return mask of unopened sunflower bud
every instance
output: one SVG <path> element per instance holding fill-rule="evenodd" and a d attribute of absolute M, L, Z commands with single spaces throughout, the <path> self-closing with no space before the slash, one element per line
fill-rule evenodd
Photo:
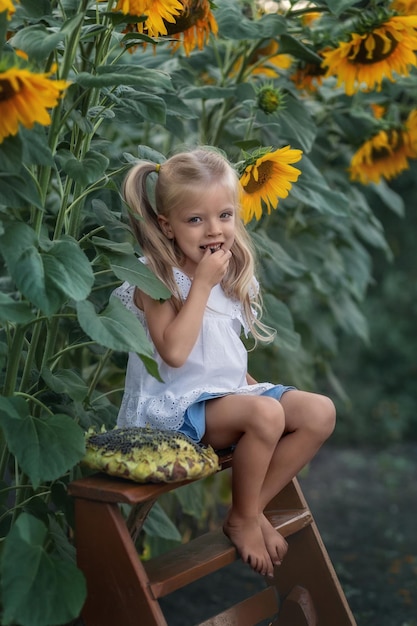
<path fill-rule="evenodd" d="M 271 86 L 264 86 L 258 91 L 257 98 L 257 102 L 258 108 L 267 114 L 271 114 L 283 107 L 284 97 L 280 90 Z"/>

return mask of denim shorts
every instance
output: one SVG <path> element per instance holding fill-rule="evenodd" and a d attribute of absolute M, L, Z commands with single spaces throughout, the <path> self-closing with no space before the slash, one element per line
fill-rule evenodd
<path fill-rule="evenodd" d="M 204 435 L 205 429 L 205 405 L 207 400 L 225 396 L 231 394 L 221 394 L 203 393 L 197 400 L 188 407 L 184 415 L 184 421 L 179 431 L 189 437 L 198 444 Z M 296 389 L 296 387 L 290 386 L 285 386 L 279 384 L 258 395 L 272 397 L 279 401 L 284 393 L 287 391 Z"/>

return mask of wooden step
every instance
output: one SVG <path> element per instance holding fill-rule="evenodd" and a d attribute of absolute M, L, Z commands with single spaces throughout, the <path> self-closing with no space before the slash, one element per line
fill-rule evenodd
<path fill-rule="evenodd" d="M 165 596 L 235 561 L 237 557 L 236 549 L 220 529 L 205 534 L 168 552 L 143 563 L 149 580 L 152 593 L 155 599 Z M 274 527 L 285 537 L 293 534 L 307 526 L 313 521 L 309 509 L 296 509 L 294 510 L 267 511 L 268 518 Z"/>
<path fill-rule="evenodd" d="M 224 611 L 216 616 L 202 622 L 198 626 L 252 626 L 266 619 L 274 619 L 279 610 L 279 599 L 275 588 L 271 586 L 259 592 Z"/>

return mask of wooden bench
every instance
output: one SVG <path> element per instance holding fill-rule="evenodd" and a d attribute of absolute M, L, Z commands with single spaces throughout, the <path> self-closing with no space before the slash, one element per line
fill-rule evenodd
<path fill-rule="evenodd" d="M 153 505 L 161 495 L 189 482 L 170 484 L 140 484 L 99 474 L 73 481 L 68 489 L 75 500 L 75 533 L 78 565 L 85 575 L 87 583 L 87 598 L 82 614 L 85 626 L 168 626 L 158 599 L 232 563 L 238 557 L 234 547 L 220 529 L 203 535 L 148 561 L 141 561 L 135 547 L 135 539 Z M 281 566 L 276 568 L 274 579 L 265 579 L 265 589 L 221 613 L 202 622 L 197 626 L 254 626 L 263 620 L 270 620 L 270 626 L 355 626 L 355 621 L 299 485 L 295 478 L 267 507 L 267 516 L 276 528 L 288 539 L 289 550 Z M 135 520 L 125 518 L 120 509 L 121 502 L 132 506 Z M 221 469 L 230 468 L 233 456 L 228 454 L 221 457 Z"/>

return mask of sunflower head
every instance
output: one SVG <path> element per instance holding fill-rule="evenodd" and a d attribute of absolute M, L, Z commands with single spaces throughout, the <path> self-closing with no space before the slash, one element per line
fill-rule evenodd
<path fill-rule="evenodd" d="M 307 91 L 308 92 L 314 92 L 322 83 L 325 73 L 325 71 L 320 63 L 304 62 L 299 62 L 297 67 L 290 77 L 291 79 L 298 89 Z"/>
<path fill-rule="evenodd" d="M 350 179 L 364 184 L 379 183 L 381 179 L 390 180 L 394 178 L 409 167 L 409 158 L 417 158 L 417 110 L 412 110 L 404 124 L 387 126 L 379 130 L 371 137 L 361 145 L 352 157 L 349 169 Z"/>
<path fill-rule="evenodd" d="M 285 95 L 280 89 L 276 88 L 271 84 L 266 84 L 259 88 L 257 92 L 257 104 L 258 108 L 267 114 L 271 114 L 281 109 L 285 108 Z"/>
<path fill-rule="evenodd" d="M 218 24 L 212 12 L 212 2 L 209 0 L 183 0 L 183 6 L 179 16 L 175 20 L 172 24 L 167 25 L 167 34 L 177 41 L 173 45 L 173 50 L 176 51 L 181 44 L 181 41 L 187 57 L 196 46 L 201 51 L 211 35 L 217 35 L 218 31 Z"/>
<path fill-rule="evenodd" d="M 37 123 L 46 126 L 50 124 L 51 119 L 49 110 L 57 105 L 64 91 L 70 85 L 65 81 L 51 79 L 52 72 L 39 74 L 16 65 L 3 70 L 0 66 L 0 143 L 8 136 L 17 134 L 21 125 L 30 129 Z"/>
<path fill-rule="evenodd" d="M 359 90 L 368 91 L 375 88 L 380 91 L 383 78 L 394 81 L 394 74 L 408 76 L 412 67 L 417 65 L 417 57 L 415 52 L 417 48 L 417 15 L 404 16 L 389 14 L 385 11 L 381 12 L 376 15 L 364 16 L 357 26 L 357 32 L 350 33 L 348 41 L 339 42 L 337 48 L 323 52 L 323 66 L 326 70 L 326 76 L 337 76 L 338 86 L 344 83 L 346 95 L 352 95 Z"/>
<path fill-rule="evenodd" d="M 391 8 L 398 13 L 404 15 L 417 15 L 417 0 L 394 0 L 391 5 Z"/>
<path fill-rule="evenodd" d="M 276 209 L 280 198 L 287 197 L 293 182 L 297 181 L 301 171 L 291 165 L 301 159 L 302 150 L 290 149 L 290 145 L 274 151 L 270 148 L 261 148 L 250 154 L 245 154 L 245 159 L 237 165 L 240 176 L 240 181 L 242 189 L 241 200 L 243 222 L 247 223 L 255 217 L 259 221 L 263 212 L 264 206 L 269 214 L 272 209 Z"/>

